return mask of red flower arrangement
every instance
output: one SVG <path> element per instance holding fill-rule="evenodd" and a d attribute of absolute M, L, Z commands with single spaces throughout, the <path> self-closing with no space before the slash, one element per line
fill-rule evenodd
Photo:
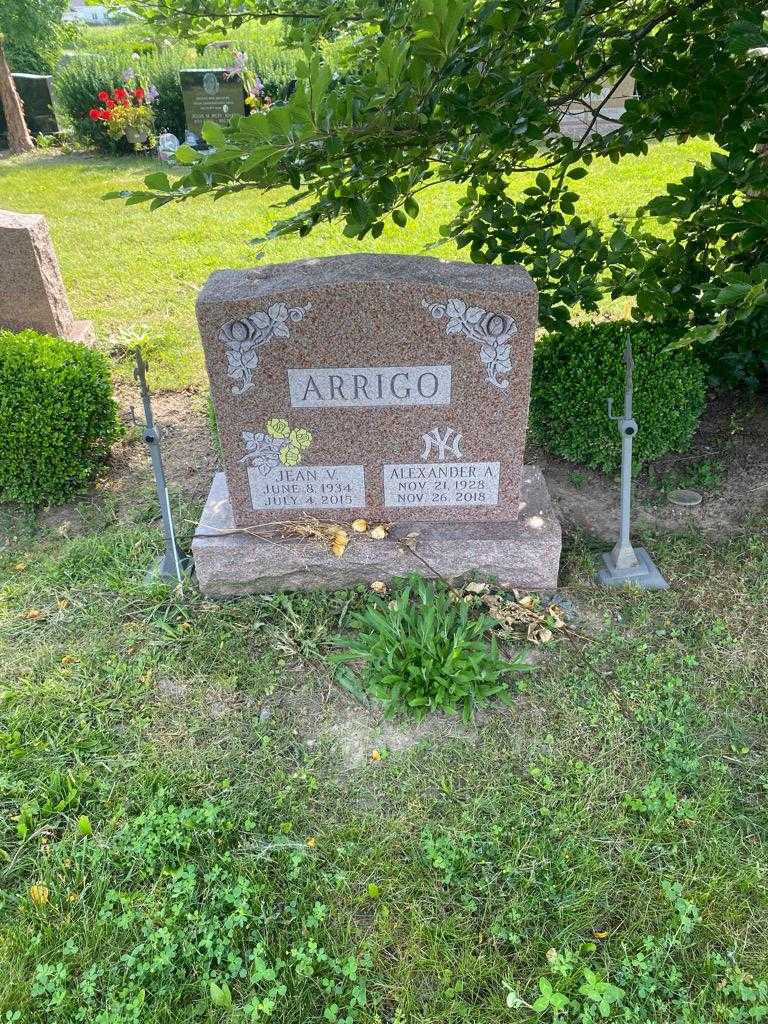
<path fill-rule="evenodd" d="M 146 94 L 143 88 L 137 87 L 130 92 L 120 86 L 113 90 L 111 96 L 107 90 L 100 91 L 97 98 L 105 106 L 90 108 L 89 117 L 93 120 L 110 120 L 112 116 L 112 110 L 119 104 L 125 107 L 132 107 L 134 99 L 137 106 L 144 101 Z"/>
<path fill-rule="evenodd" d="M 149 96 L 143 87 L 137 86 L 131 89 L 116 86 L 110 94 L 107 90 L 102 90 L 96 95 L 102 106 L 90 108 L 89 118 L 95 122 L 106 122 L 105 127 L 109 135 L 116 139 L 124 137 L 138 149 L 151 142 L 154 125 L 154 116 L 150 104 L 157 95 L 157 90 L 150 86 Z"/>

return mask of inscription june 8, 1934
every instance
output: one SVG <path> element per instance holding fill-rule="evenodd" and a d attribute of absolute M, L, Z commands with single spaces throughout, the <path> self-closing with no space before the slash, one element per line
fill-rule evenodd
<path fill-rule="evenodd" d="M 397 508 L 497 505 L 500 468 L 499 462 L 437 463 L 435 464 L 389 464 L 382 467 L 385 506 Z M 359 465 L 281 467 L 265 475 L 250 467 L 248 473 L 253 509 L 258 510 L 283 509 L 307 509 L 324 510 L 362 508 L 366 506 L 364 466 Z"/>

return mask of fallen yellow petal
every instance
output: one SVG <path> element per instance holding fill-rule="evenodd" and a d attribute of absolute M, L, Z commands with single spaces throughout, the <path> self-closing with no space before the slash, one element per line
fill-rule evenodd
<path fill-rule="evenodd" d="M 30 608 L 23 612 L 20 617 L 24 619 L 31 620 L 38 620 L 44 616 L 44 612 L 39 609 L 34 608 Z"/>
<path fill-rule="evenodd" d="M 380 524 L 371 529 L 370 534 L 371 538 L 378 540 L 385 539 L 387 536 L 389 531 L 387 527 L 382 524 Z"/>
<path fill-rule="evenodd" d="M 602 931 L 592 930 L 593 937 L 599 940 L 603 940 L 609 937 L 609 933 L 607 930 L 600 930 Z"/>
<path fill-rule="evenodd" d="M 37 905 L 43 905 L 48 903 L 50 894 L 48 887 L 42 884 L 35 884 L 30 887 L 29 891 L 29 895 L 33 903 Z"/>
<path fill-rule="evenodd" d="M 365 533 L 368 529 L 368 520 L 361 518 L 355 520 L 351 523 L 351 527 L 354 532 L 359 533 Z"/>
<path fill-rule="evenodd" d="M 340 558 L 344 553 L 349 543 L 349 534 L 344 530 L 338 529 L 333 534 L 331 539 L 330 548 L 333 555 Z"/>
<path fill-rule="evenodd" d="M 382 758 L 381 752 L 377 749 L 374 749 L 371 753 L 371 761 L 380 761 Z"/>
<path fill-rule="evenodd" d="M 382 595 L 386 594 L 388 589 L 386 585 L 383 581 L 378 580 L 374 581 L 370 584 L 370 589 L 376 593 Z"/>
<path fill-rule="evenodd" d="M 519 599 L 518 603 L 522 606 L 526 608 L 532 608 L 534 604 L 534 599 L 531 595 L 527 595 Z"/>
<path fill-rule="evenodd" d="M 317 845 L 317 841 L 316 837 L 312 836 L 312 837 L 307 838 L 306 843 L 307 847 L 314 849 Z"/>
<path fill-rule="evenodd" d="M 20 562 L 20 563 L 15 564 L 14 569 L 17 573 L 25 572 L 27 568 L 27 563 Z"/>

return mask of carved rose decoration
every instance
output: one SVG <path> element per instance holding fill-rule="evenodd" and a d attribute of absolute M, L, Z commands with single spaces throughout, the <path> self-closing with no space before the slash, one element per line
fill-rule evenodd
<path fill-rule="evenodd" d="M 300 321 L 311 308 L 309 304 L 305 306 L 290 308 L 284 303 L 275 303 L 266 311 L 258 311 L 243 318 L 227 322 L 220 327 L 217 339 L 225 346 L 228 363 L 228 376 L 236 382 L 231 388 L 232 394 L 241 395 L 253 387 L 253 374 L 258 365 L 260 347 L 275 338 L 288 338 L 290 333 L 288 323 Z"/>
<path fill-rule="evenodd" d="M 246 453 L 240 461 L 246 462 L 262 476 L 267 476 L 272 470 L 281 466 L 295 466 L 301 463 L 304 452 L 311 446 L 312 433 L 302 428 L 291 430 L 287 421 L 275 417 L 266 423 L 265 432 L 242 431 L 242 438 Z"/>
<path fill-rule="evenodd" d="M 499 375 L 512 372 L 512 360 L 509 339 L 517 333 L 517 325 L 513 318 L 504 314 L 488 312 L 480 307 L 469 306 L 459 298 L 451 298 L 445 303 L 423 303 L 435 320 L 447 319 L 446 334 L 461 334 L 480 345 L 480 357 L 484 365 L 489 383 L 501 390 L 506 390 L 509 386 L 509 380 L 499 380 Z"/>

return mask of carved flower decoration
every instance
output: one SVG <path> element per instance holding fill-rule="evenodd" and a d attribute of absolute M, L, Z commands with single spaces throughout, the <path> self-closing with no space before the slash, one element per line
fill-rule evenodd
<path fill-rule="evenodd" d="M 233 394 L 241 395 L 253 386 L 253 373 L 258 365 L 258 348 L 275 338 L 288 338 L 290 333 L 288 323 L 300 321 L 312 306 L 289 308 L 285 303 L 275 303 L 269 307 L 267 311 L 258 311 L 245 317 L 230 321 L 222 325 L 218 333 L 218 340 L 225 346 L 228 363 L 228 376 L 237 382 L 231 388 Z"/>
<path fill-rule="evenodd" d="M 282 443 L 267 434 L 242 431 L 242 437 L 247 453 L 241 461 L 246 461 L 263 476 L 267 476 L 272 469 L 279 467 Z"/>
<path fill-rule="evenodd" d="M 509 340 L 517 331 L 517 326 L 513 318 L 504 314 L 488 312 L 480 307 L 468 306 L 462 299 L 452 298 L 446 302 L 431 304 L 425 301 L 423 305 L 430 310 L 432 317 L 436 320 L 447 318 L 446 334 L 461 334 L 480 345 L 480 357 L 485 367 L 488 381 L 495 387 L 503 391 L 509 387 L 509 380 L 499 380 L 499 375 L 512 371 L 512 359 Z"/>
<path fill-rule="evenodd" d="M 304 451 L 310 447 L 313 434 L 302 428 L 291 430 L 287 421 L 275 417 L 268 421 L 264 432 L 242 431 L 242 438 L 247 454 L 239 461 L 246 462 L 262 476 L 266 476 L 281 465 L 292 467 L 301 463 Z"/>

